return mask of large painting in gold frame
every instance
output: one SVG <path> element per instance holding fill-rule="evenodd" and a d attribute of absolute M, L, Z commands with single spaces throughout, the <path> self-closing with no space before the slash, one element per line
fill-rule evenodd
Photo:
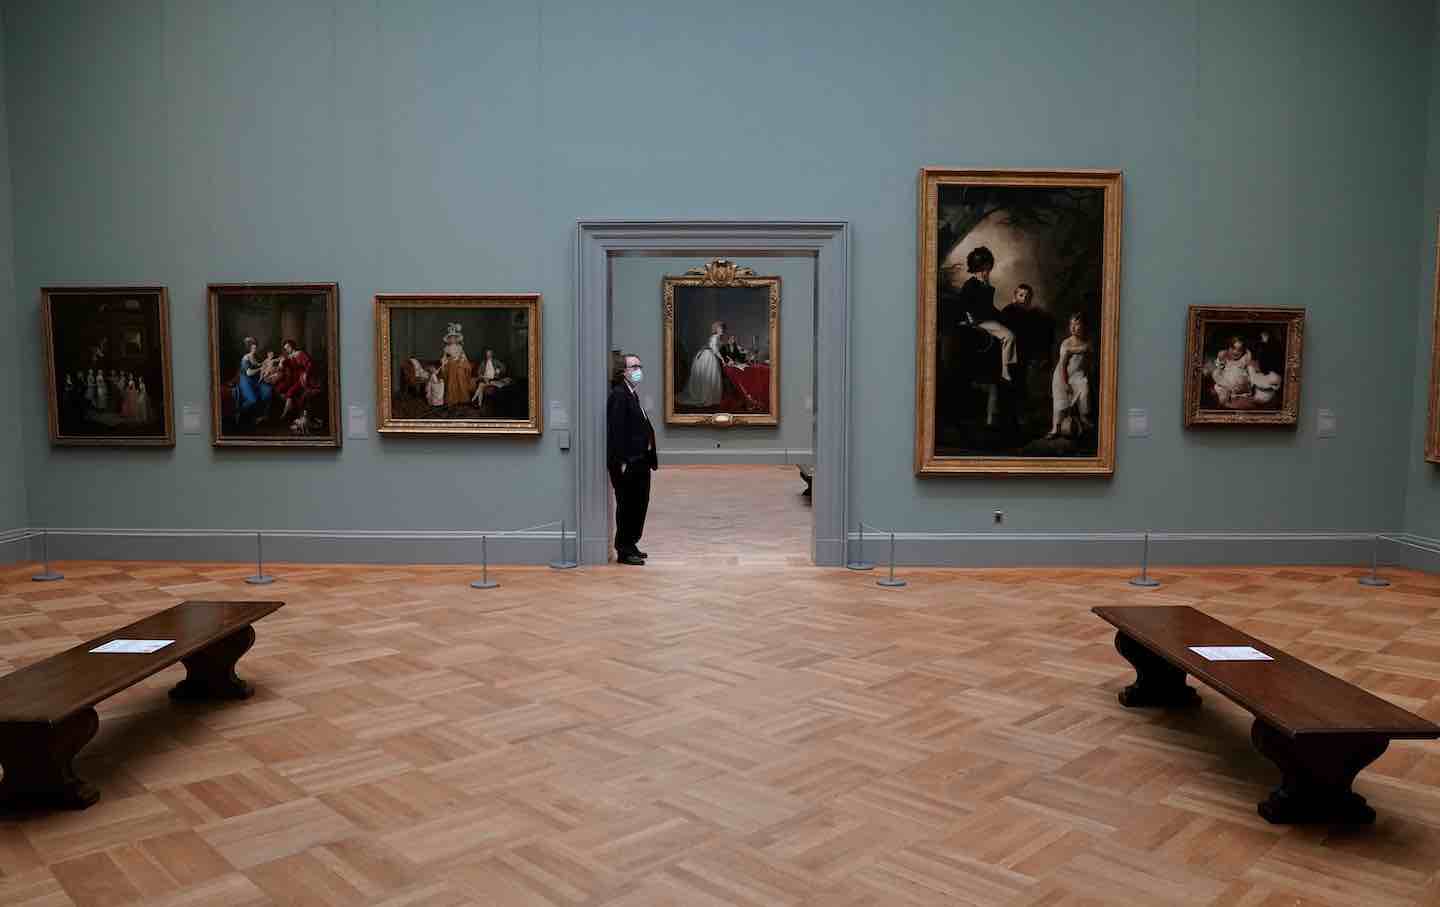
<path fill-rule="evenodd" d="M 779 421 L 780 381 L 780 327 L 781 277 L 760 275 L 727 259 L 716 259 L 681 276 L 666 275 L 662 281 L 662 314 L 664 338 L 665 419 L 667 424 L 726 426 L 736 425 L 775 426 Z"/>
<path fill-rule="evenodd" d="M 976 475 L 1110 476 L 1114 471 L 1123 174 L 1117 170 L 1011 170 L 926 167 L 919 174 L 915 470 L 919 476 Z"/>
<path fill-rule="evenodd" d="M 1428 462 L 1440 464 L 1440 224 L 1437 224 L 1436 256 L 1434 282 L 1432 291 L 1431 364 L 1428 389 L 1428 413 L 1425 450 L 1425 458 Z"/>
<path fill-rule="evenodd" d="M 378 294 L 375 299 L 378 430 L 382 435 L 451 435 L 474 436 L 537 435 L 542 433 L 541 392 L 541 294 L 414 293 L 410 294 Z"/>

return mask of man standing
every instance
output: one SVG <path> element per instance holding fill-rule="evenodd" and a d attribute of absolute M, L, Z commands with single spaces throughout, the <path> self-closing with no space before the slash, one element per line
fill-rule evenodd
<path fill-rule="evenodd" d="M 637 387 L 643 379 L 642 363 L 638 355 L 624 354 L 620 371 L 612 378 L 612 387 L 607 405 L 607 463 L 616 499 L 616 529 L 614 541 L 619 564 L 644 565 L 647 554 L 638 548 L 649 504 L 651 471 L 658 469 L 654 430 L 638 396 Z"/>

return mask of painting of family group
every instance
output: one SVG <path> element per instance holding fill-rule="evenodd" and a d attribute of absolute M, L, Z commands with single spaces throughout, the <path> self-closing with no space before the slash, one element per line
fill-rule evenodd
<path fill-rule="evenodd" d="M 1113 471 L 1114 380 L 1118 305 L 1119 173 L 1038 174 L 926 170 L 922 174 L 922 248 L 918 473 L 1041 472 L 1106 473 Z"/>
<path fill-rule="evenodd" d="M 1188 313 L 1187 349 L 1185 385 L 1185 425 L 1242 424 L 1297 425 L 1305 312 L 1303 308 L 1255 307 L 1250 308 L 1191 306 Z"/>
<path fill-rule="evenodd" d="M 380 363 L 381 407 L 379 430 L 383 433 L 504 434 L 538 434 L 540 430 L 539 397 L 539 295 L 529 294 L 505 296 L 377 297 Z"/>
<path fill-rule="evenodd" d="M 79 288 L 42 290 L 42 319 L 48 368 L 50 430 L 52 443 L 59 445 L 174 445 L 170 388 L 170 359 L 167 298 L 164 288 Z"/>
<path fill-rule="evenodd" d="M 213 377 L 212 424 L 213 442 L 218 446 L 340 447 L 338 384 L 338 287 L 334 284 L 296 285 L 247 285 L 213 285 L 209 288 Z"/>
<path fill-rule="evenodd" d="M 777 425 L 779 417 L 779 327 L 780 277 L 756 275 L 752 269 L 718 258 L 681 276 L 666 276 L 661 285 L 666 372 L 666 420 L 668 424 Z"/>

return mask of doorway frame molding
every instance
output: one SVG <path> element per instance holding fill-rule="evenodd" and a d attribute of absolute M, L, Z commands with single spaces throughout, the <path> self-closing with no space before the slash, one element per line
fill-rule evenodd
<path fill-rule="evenodd" d="M 749 220 L 632 220 L 584 219 L 577 222 L 576 255 L 576 347 L 574 460 L 576 473 L 577 560 L 586 565 L 606 564 L 609 554 L 609 483 L 606 465 L 606 405 L 611 344 L 610 329 L 614 258 L 637 256 L 714 257 L 811 257 L 815 267 L 815 470 L 826 491 L 813 495 L 813 562 L 820 567 L 844 565 L 850 498 L 850 335 L 849 224 L 845 221 Z"/>

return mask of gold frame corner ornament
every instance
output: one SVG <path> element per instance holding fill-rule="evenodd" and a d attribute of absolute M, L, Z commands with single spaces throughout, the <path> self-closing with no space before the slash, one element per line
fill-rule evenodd
<path fill-rule="evenodd" d="M 664 275 L 662 279 L 663 356 L 665 425 L 698 425 L 719 428 L 742 426 L 778 426 L 780 416 L 780 335 L 781 277 L 777 275 L 759 275 L 752 269 L 725 258 L 715 258 L 700 267 L 690 268 L 682 275 Z M 768 296 L 768 331 L 770 359 L 769 411 L 762 413 L 676 413 L 675 408 L 675 292 L 677 287 L 733 288 L 765 288 Z"/>
<path fill-rule="evenodd" d="M 1306 309 L 1302 307 L 1270 306 L 1205 306 L 1193 305 L 1188 308 L 1183 383 L 1183 415 L 1185 427 L 1234 425 L 1295 427 L 1298 423 L 1303 377 L 1303 347 L 1305 336 Z M 1239 411 L 1206 408 L 1202 396 L 1201 373 L 1205 366 L 1205 331 L 1214 322 L 1236 323 L 1245 322 L 1282 325 L 1286 333 L 1285 372 L 1282 380 L 1283 396 L 1279 410 Z"/>
<path fill-rule="evenodd" d="M 1123 171 L 1116 169 L 1001 169 L 924 166 L 918 171 L 918 255 L 917 280 L 915 475 L 922 477 L 973 475 L 999 476 L 1110 477 L 1115 473 L 1121 256 L 1123 212 Z M 962 185 L 1028 188 L 1082 188 L 1102 190 L 1103 207 L 1101 321 L 1097 334 L 1100 347 L 1100 376 L 1096 418 L 1098 431 L 1096 455 L 1090 457 L 942 456 L 935 453 L 936 364 L 938 305 L 938 199 L 941 185 Z"/>
<path fill-rule="evenodd" d="M 530 436 L 537 437 L 543 434 L 542 389 L 542 293 L 379 293 L 373 298 L 376 337 L 377 433 L 389 436 Z M 527 313 L 527 365 L 530 377 L 527 389 L 527 403 L 530 417 L 526 419 L 410 419 L 394 417 L 392 406 L 392 392 L 395 384 L 390 355 L 391 333 L 390 316 L 393 309 L 413 309 L 455 308 L 468 309 L 524 309 Z"/>

